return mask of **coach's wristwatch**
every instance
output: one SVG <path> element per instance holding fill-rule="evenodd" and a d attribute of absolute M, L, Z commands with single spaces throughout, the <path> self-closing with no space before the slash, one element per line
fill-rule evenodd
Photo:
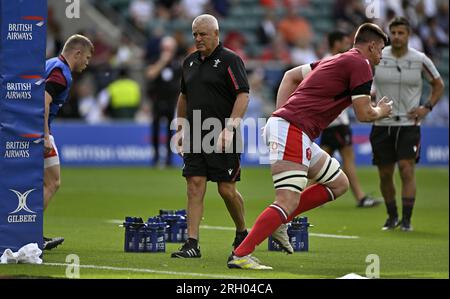
<path fill-rule="evenodd" d="M 424 107 L 428 109 L 429 109 L 430 113 L 432 111 L 433 105 L 432 106 L 431 102 L 426 102 L 428 103 L 425 103 Z"/>

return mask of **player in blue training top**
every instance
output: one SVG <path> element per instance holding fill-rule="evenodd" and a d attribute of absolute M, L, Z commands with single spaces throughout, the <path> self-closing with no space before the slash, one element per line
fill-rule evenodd
<path fill-rule="evenodd" d="M 46 80 L 45 91 L 45 113 L 44 136 L 44 212 L 47 207 L 51 199 L 58 189 L 60 185 L 60 163 L 57 148 L 52 134 L 50 125 L 52 121 L 56 116 L 59 110 L 67 100 L 72 83 L 72 72 L 82 72 L 88 65 L 94 51 L 94 47 L 91 41 L 83 35 L 73 35 L 67 39 L 60 56 L 46 60 L 45 76 Z M 48 250 L 57 246 L 63 242 L 65 238 L 48 238 L 44 237 L 43 249 Z"/>

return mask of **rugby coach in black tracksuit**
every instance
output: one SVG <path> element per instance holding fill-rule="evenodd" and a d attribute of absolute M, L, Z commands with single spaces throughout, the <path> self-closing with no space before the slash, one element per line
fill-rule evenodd
<path fill-rule="evenodd" d="M 199 227 L 203 212 L 203 204 L 207 181 L 217 182 L 219 194 L 223 199 L 236 227 L 236 236 L 233 244 L 235 248 L 240 244 L 247 234 L 244 216 L 244 206 L 242 197 L 236 188 L 236 182 L 240 180 L 240 152 L 241 138 L 236 136 L 240 121 L 244 115 L 248 105 L 249 97 L 249 87 L 245 67 L 240 57 L 230 50 L 223 47 L 219 40 L 219 29 L 217 20 L 213 16 L 204 14 L 195 18 L 192 24 L 192 30 L 197 50 L 186 58 L 183 64 L 181 84 L 181 91 L 177 106 L 177 138 L 178 150 L 183 156 L 184 163 L 183 170 L 183 175 L 186 179 L 188 200 L 187 207 L 188 239 L 179 251 L 172 253 L 171 257 L 180 258 L 201 258 L 199 243 Z M 210 128 L 208 124 L 215 124 Z"/>

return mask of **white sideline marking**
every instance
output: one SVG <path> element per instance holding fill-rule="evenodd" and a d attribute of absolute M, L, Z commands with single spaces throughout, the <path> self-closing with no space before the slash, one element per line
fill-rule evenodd
<path fill-rule="evenodd" d="M 359 239 L 359 236 L 355 236 L 339 235 L 328 234 L 316 233 L 309 233 L 310 236 L 320 237 L 329 238 L 347 239 Z"/>
<path fill-rule="evenodd" d="M 309 236 L 320 237 L 327 238 L 348 239 L 358 239 L 361 237 L 357 236 L 337 235 L 331 234 L 313 233 L 309 233 Z M 216 226 L 202 225 L 199 227 L 203 229 L 220 230 L 235 231 L 235 228 L 231 227 Z M 106 221 L 107 223 L 118 224 L 122 224 L 124 220 L 120 220 L 112 219 L 114 220 L 110 220 Z"/>
<path fill-rule="evenodd" d="M 199 227 L 205 229 L 218 230 L 235 231 L 236 229 L 237 228 L 230 227 L 216 226 L 202 225 Z"/>
<path fill-rule="evenodd" d="M 314 233 L 309 233 L 309 236 L 322 237 L 327 238 L 331 238 L 350 239 L 358 239 L 359 237 L 360 236 L 356 236 L 336 235 L 330 234 Z M 235 228 L 231 227 L 213 226 L 206 225 L 202 225 L 199 227 L 204 229 L 221 230 L 226 230 L 235 231 Z"/>
<path fill-rule="evenodd" d="M 133 268 L 128 268 L 108 266 L 88 265 L 81 265 L 77 266 L 80 268 L 93 269 L 101 270 L 120 271 L 125 271 L 143 273 L 168 274 L 166 275 L 184 275 L 201 277 L 210 278 L 214 278 L 237 279 L 253 279 L 255 278 L 238 276 L 224 275 L 213 274 L 193 273 L 182 272 L 170 271 L 166 271 L 149 269 Z M 73 264 L 57 263 L 42 263 L 42 265 L 53 266 L 58 266 L 62 267 L 73 266 Z"/>

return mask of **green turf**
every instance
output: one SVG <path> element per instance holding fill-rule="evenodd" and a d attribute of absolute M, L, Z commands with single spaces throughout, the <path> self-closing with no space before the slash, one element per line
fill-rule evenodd
<path fill-rule="evenodd" d="M 299 252 L 292 255 L 268 251 L 266 241 L 259 246 L 254 254 L 266 264 L 275 267 L 272 271 L 247 271 L 227 269 L 226 262 L 234 236 L 234 231 L 201 229 L 202 259 L 170 259 L 170 252 L 178 248 L 181 244 L 168 243 L 166 253 L 123 253 L 124 230 L 117 225 L 108 221 L 129 216 L 147 217 L 156 215 L 160 208 L 171 209 L 185 208 L 185 183 L 178 169 L 163 170 L 131 168 L 89 169 L 65 168 L 62 172 L 62 186 L 45 215 L 44 231 L 47 236 L 64 236 L 66 240 L 63 245 L 54 250 L 45 252 L 44 262 L 51 265 L 0 265 L 0 276 L 17 276 L 66 277 L 66 268 L 60 264 L 65 263 L 67 254 L 79 255 L 81 265 L 80 278 L 209 278 L 231 277 L 268 278 L 336 278 L 352 272 L 364 276 L 368 265 L 365 258 L 370 254 L 377 254 L 380 259 L 380 278 L 449 278 L 449 256 L 448 169 L 435 168 L 431 169 L 421 168 L 417 169 L 417 199 L 413 217 L 414 232 L 406 233 L 399 231 L 382 232 L 380 228 L 386 219 L 385 208 L 381 206 L 371 209 L 356 209 L 350 192 L 335 202 L 306 213 L 314 227 L 310 232 L 319 233 L 359 236 L 359 239 L 335 239 L 310 236 L 310 252 Z M 269 170 L 265 168 L 247 169 L 243 171 L 242 181 L 237 185 L 245 200 L 247 226 L 252 226 L 259 213 L 272 201 L 274 194 Z M 216 185 L 209 183 L 205 201 L 205 210 L 202 225 L 232 227 L 233 223 L 217 193 Z M 377 173 L 374 168 L 362 168 L 357 172 L 365 190 L 379 196 Z M 108 268 L 94 268 L 90 266 L 103 266 Z M 400 180 L 396 177 L 398 187 Z"/>

